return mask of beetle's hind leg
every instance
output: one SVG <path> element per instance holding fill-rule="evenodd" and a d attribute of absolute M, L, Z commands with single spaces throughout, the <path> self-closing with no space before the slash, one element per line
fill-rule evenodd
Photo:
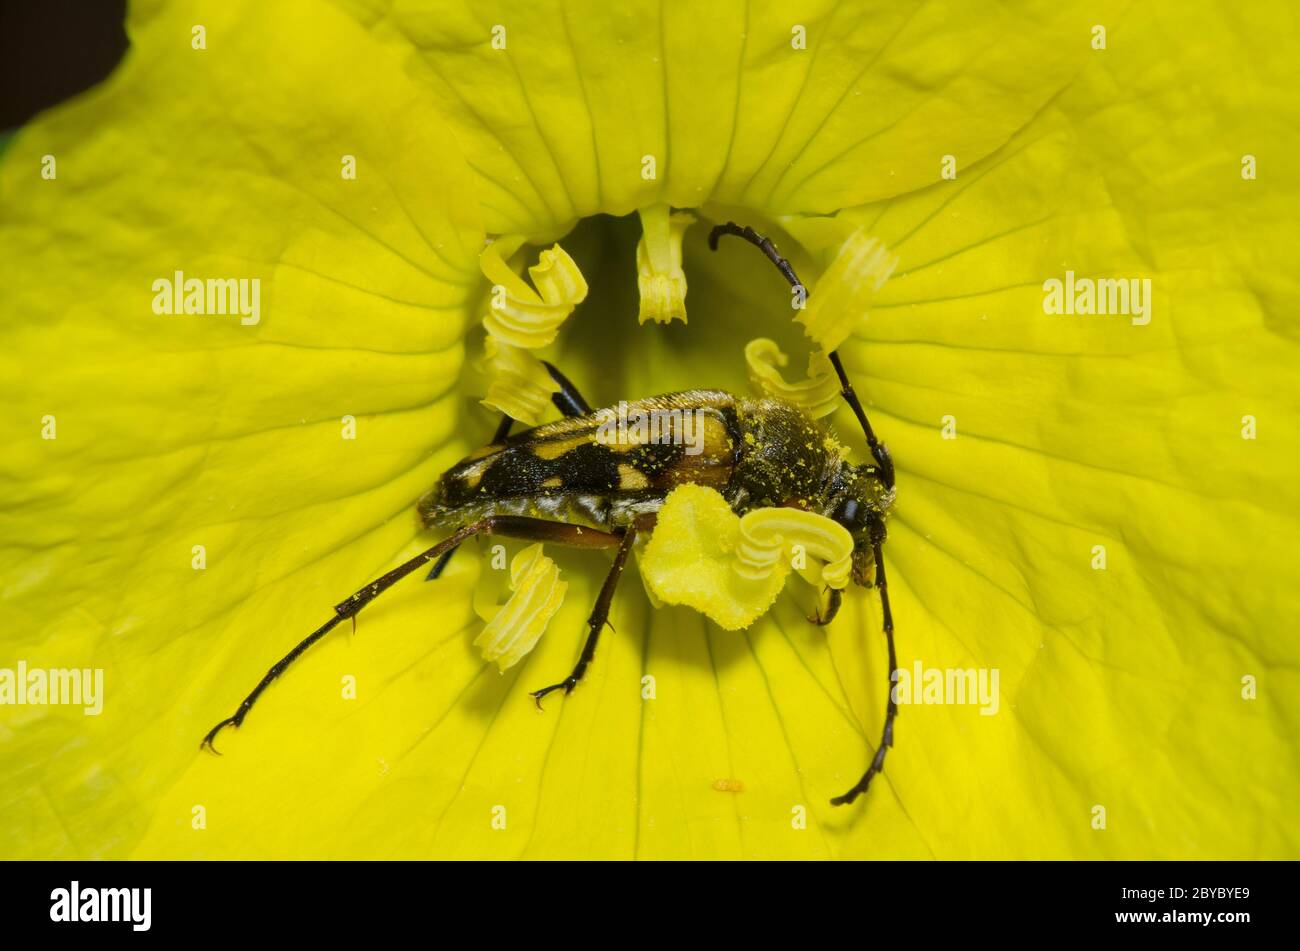
<path fill-rule="evenodd" d="M 591 414 L 591 408 L 574 384 L 549 361 L 541 361 L 549 374 L 560 388 L 551 398 L 552 402 L 565 418 Z M 454 555 L 458 547 L 453 547 L 441 555 L 433 565 L 426 577 L 426 581 L 437 580 L 444 571 Z M 504 413 L 489 445 L 503 443 L 508 437 L 515 419 Z"/>
<path fill-rule="evenodd" d="M 542 698 L 554 691 L 562 689 L 567 696 L 581 680 L 593 658 L 601 631 L 606 626 L 614 595 L 631 550 L 638 534 L 650 530 L 654 522 L 654 515 L 637 518 L 623 533 L 619 547 L 588 620 L 589 631 L 580 657 L 572 672 L 562 681 L 532 692 L 533 696 L 540 710 Z"/>
<path fill-rule="evenodd" d="M 216 724 L 206 735 L 200 746 L 216 751 L 212 743 L 221 730 L 228 726 L 239 727 L 261 695 L 288 667 L 343 620 L 353 618 L 374 599 L 402 579 L 431 561 L 441 558 L 471 537 L 482 534 L 553 543 L 575 548 L 598 549 L 621 547 L 623 535 L 541 519 L 519 516 L 492 516 L 461 528 L 449 537 L 371 582 L 334 607 L 335 616 L 301 641 L 287 654 L 274 664 L 232 715 Z"/>

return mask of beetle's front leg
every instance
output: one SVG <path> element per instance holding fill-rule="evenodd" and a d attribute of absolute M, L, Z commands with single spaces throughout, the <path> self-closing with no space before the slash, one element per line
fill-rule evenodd
<path fill-rule="evenodd" d="M 589 631 L 580 658 L 571 673 L 561 681 L 531 693 L 541 710 L 541 699 L 550 693 L 562 689 L 566 695 L 572 692 L 584 675 L 594 656 L 600 633 L 606 625 L 616 588 L 638 533 L 646 531 L 653 525 L 654 516 L 642 516 L 633 522 L 624 532 L 612 565 L 607 575 L 588 621 Z"/>
<path fill-rule="evenodd" d="M 832 805 L 849 805 L 860 795 L 866 792 L 873 777 L 881 773 L 887 752 L 894 744 L 894 724 L 899 710 L 893 692 L 895 682 L 894 673 L 897 669 L 893 619 L 888 592 L 888 586 L 881 547 L 884 537 L 884 523 L 877 520 L 872 531 L 872 544 L 876 570 L 875 584 L 881 603 L 883 630 L 886 637 L 888 660 L 888 685 L 885 718 L 880 742 L 866 771 L 855 785 L 847 792 L 830 800 Z"/>

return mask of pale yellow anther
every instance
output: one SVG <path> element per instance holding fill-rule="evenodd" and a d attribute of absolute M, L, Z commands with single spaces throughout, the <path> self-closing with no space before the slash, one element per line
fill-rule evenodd
<path fill-rule="evenodd" d="M 480 402 L 487 407 L 498 410 L 521 422 L 531 425 L 538 424 L 551 405 L 551 395 L 559 390 L 559 385 L 553 380 L 540 360 L 526 350 L 499 341 L 489 334 L 485 341 L 485 357 L 482 366 L 489 380 L 487 394 Z"/>
<path fill-rule="evenodd" d="M 770 608 L 793 569 L 815 586 L 845 587 L 850 575 L 853 540 L 846 529 L 822 515 L 790 508 L 763 508 L 738 517 L 719 493 L 707 487 L 685 483 L 672 491 L 659 511 L 655 530 L 639 561 L 645 585 L 661 603 L 690 606 L 729 631 L 746 627 Z"/>
<path fill-rule="evenodd" d="M 804 325 L 805 332 L 826 354 L 841 345 L 867 317 L 876 294 L 893 272 L 898 260 L 877 239 L 866 234 L 861 227 L 846 238 L 835 257 L 816 285 L 815 292 L 808 297 L 806 307 L 794 319 Z"/>
<path fill-rule="evenodd" d="M 759 580 L 769 576 L 779 570 L 778 564 L 782 559 L 784 546 L 782 537 L 760 539 L 747 534 L 742 531 L 735 546 L 733 569 L 743 577 L 749 580 Z"/>
<path fill-rule="evenodd" d="M 544 632 L 550 620 L 561 607 L 568 584 L 559 580 L 559 570 L 553 560 L 543 554 L 541 543 L 529 546 L 515 556 L 510 567 L 512 595 L 487 624 L 474 642 L 487 662 L 495 662 L 502 671 L 514 665 L 533 648 Z"/>
<path fill-rule="evenodd" d="M 536 289 L 530 286 L 506 262 L 522 246 L 523 238 L 509 235 L 493 242 L 480 253 L 480 270 L 492 283 L 483 322 L 489 333 L 502 342 L 517 347 L 535 349 L 549 345 L 555 338 L 560 327 L 588 292 L 587 284 L 575 262 L 558 244 L 540 254 L 538 263 L 528 269 Z"/>
<path fill-rule="evenodd" d="M 589 292 L 587 284 L 575 262 L 558 244 L 540 253 L 538 263 L 528 269 L 534 286 L 530 286 L 507 262 L 525 243 L 521 236 L 504 236 L 492 242 L 480 255 L 480 270 L 492 284 L 483 323 L 488 333 L 482 367 L 488 377 L 488 392 L 481 402 L 531 426 L 540 422 L 550 405 L 550 395 L 559 389 L 538 358 L 527 351 L 552 344 L 562 324 Z"/>
<path fill-rule="evenodd" d="M 679 319 L 685 322 L 687 318 L 685 304 L 687 285 L 682 266 L 682 240 L 685 230 L 696 221 L 695 217 L 685 212 L 671 213 L 668 204 L 659 204 L 639 211 L 643 232 L 636 251 L 640 302 L 638 320 L 642 323 L 650 319 L 664 323 Z"/>
<path fill-rule="evenodd" d="M 741 542 L 737 547 L 736 570 L 747 577 L 764 570 L 771 571 L 775 561 L 783 558 L 811 583 L 841 589 L 848 584 L 852 565 L 853 538 L 845 527 L 821 514 L 789 507 L 770 507 L 752 510 L 740 519 Z M 803 564 L 799 563 L 799 552 L 803 555 Z"/>
<path fill-rule="evenodd" d="M 568 307 L 570 311 L 587 296 L 588 286 L 579 268 L 564 249 L 557 244 L 539 254 L 539 263 L 529 268 L 529 274 L 543 301 L 548 305 Z"/>
<path fill-rule="evenodd" d="M 752 382 L 768 394 L 782 398 L 797 405 L 814 418 L 819 418 L 834 412 L 840 404 L 840 386 L 829 359 L 823 352 L 815 351 L 810 354 L 807 380 L 788 384 L 779 370 L 788 364 L 789 359 L 772 339 L 758 338 L 746 344 L 744 353 Z"/>

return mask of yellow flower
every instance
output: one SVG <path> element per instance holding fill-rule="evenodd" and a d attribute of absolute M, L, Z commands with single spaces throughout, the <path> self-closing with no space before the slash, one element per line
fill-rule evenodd
<path fill-rule="evenodd" d="M 0 159 L 4 524 L 0 555 L 0 666 L 103 668 L 103 713 L 36 705 L 0 707 L 0 856 L 1168 857 L 1298 857 L 1295 590 L 1286 572 L 1297 528 L 1296 461 L 1297 50 L 1286 4 L 1140 3 L 667 4 L 623 14 L 589 3 L 137 3 L 131 13 L 132 52 L 108 83 L 21 129 Z M 539 715 L 528 693 L 572 667 L 609 557 L 548 549 L 570 587 L 545 637 L 502 677 L 475 650 L 474 592 L 493 555 L 471 543 L 437 583 L 404 582 L 324 640 L 270 688 L 219 759 L 198 751 L 199 737 L 346 594 L 436 541 L 419 531 L 412 506 L 442 470 L 486 441 L 496 425 L 473 375 L 489 288 L 478 262 L 488 236 L 524 235 L 535 253 L 560 240 L 591 287 L 546 353 L 595 405 L 701 385 L 747 390 L 746 342 L 767 336 L 800 367 L 809 351 L 785 284 L 755 249 L 737 241 L 708 252 L 707 226 L 729 218 L 771 234 L 816 296 L 848 234 L 869 236 L 899 262 L 839 350 L 898 466 L 898 501 L 886 549 L 902 670 L 997 669 L 995 705 L 904 703 L 883 777 L 851 808 L 828 804 L 860 775 L 879 737 L 888 667 L 874 592 L 852 589 L 828 630 L 808 625 L 809 588 L 793 585 L 746 631 L 722 631 L 685 606 L 653 609 L 629 571 L 587 679 Z M 1047 313 L 1044 282 L 1149 278 L 1148 319 Z M 670 317 L 689 281 L 690 323 L 639 324 L 637 243 L 662 206 L 690 211 L 700 223 L 643 254 Z M 257 279 L 244 318 L 154 310 L 185 279 Z M 825 417 L 864 460 L 849 412 Z"/>

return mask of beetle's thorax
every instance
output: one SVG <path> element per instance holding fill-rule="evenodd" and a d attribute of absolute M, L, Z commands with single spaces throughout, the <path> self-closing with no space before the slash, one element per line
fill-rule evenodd
<path fill-rule="evenodd" d="M 820 512 L 827 508 L 835 481 L 843 465 L 844 451 L 838 442 L 797 407 L 782 399 L 737 399 L 736 409 L 739 445 L 736 465 L 726 492 L 733 509 L 741 513 L 757 507 L 793 505 Z"/>

